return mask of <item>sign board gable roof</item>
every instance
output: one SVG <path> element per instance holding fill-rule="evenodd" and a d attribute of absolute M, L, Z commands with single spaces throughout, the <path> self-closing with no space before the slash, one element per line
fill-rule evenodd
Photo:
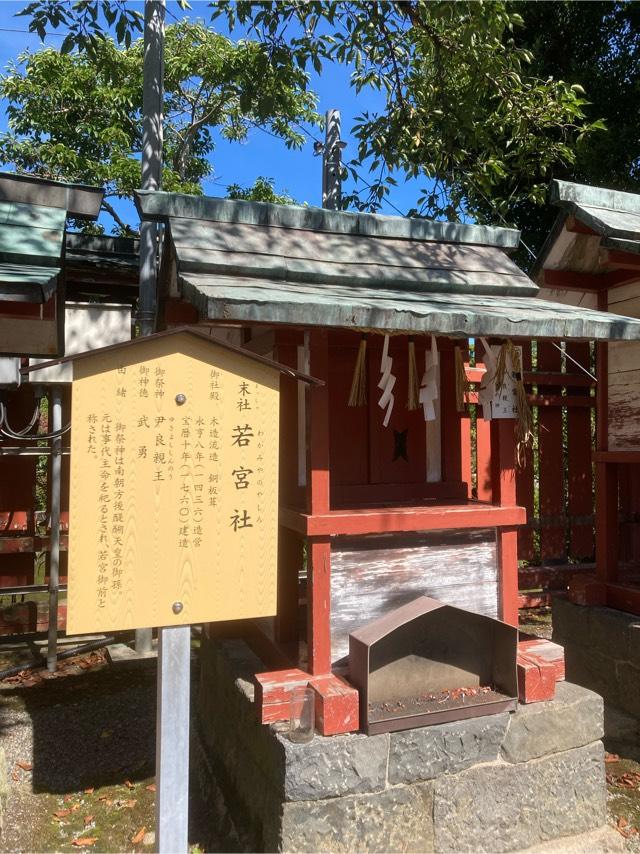
<path fill-rule="evenodd" d="M 180 337 L 189 336 L 205 341 L 214 348 L 220 348 L 234 353 L 239 356 L 262 364 L 280 373 L 313 385 L 323 385 L 323 382 L 268 358 L 210 336 L 207 332 L 196 327 L 183 326 L 156 333 L 150 336 L 138 337 L 131 340 L 37 364 L 23 369 L 23 373 L 28 373 L 35 370 L 40 370 L 64 363 L 97 359 L 107 353 L 115 351 L 128 351 L 134 349 L 144 350 L 144 346 L 155 340 L 176 337 L 176 347 L 178 346 Z M 144 357 L 141 351 L 140 358 Z"/>

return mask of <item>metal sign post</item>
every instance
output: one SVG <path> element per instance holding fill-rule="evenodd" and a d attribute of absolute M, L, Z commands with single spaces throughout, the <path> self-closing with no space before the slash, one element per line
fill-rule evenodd
<path fill-rule="evenodd" d="M 188 851 L 189 737 L 190 695 L 190 647 L 191 627 L 187 625 L 159 628 L 158 657 L 156 757 L 156 850 L 162 854 L 181 854 Z M 175 603 L 174 610 L 181 604 Z"/>

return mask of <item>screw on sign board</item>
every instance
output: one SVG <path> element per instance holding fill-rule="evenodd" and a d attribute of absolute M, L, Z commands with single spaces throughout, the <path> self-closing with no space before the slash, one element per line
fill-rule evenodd
<path fill-rule="evenodd" d="M 183 329 L 155 335 L 73 357 L 71 475 L 67 631 L 77 633 L 187 624 L 273 615 L 276 611 L 279 399 L 280 372 L 308 379 L 273 362 L 212 339 L 198 331 Z"/>

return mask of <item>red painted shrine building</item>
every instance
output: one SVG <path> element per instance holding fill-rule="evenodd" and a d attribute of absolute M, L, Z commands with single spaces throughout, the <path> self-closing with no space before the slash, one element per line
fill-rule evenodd
<path fill-rule="evenodd" d="M 531 339 L 554 341 L 640 339 L 640 321 L 537 298 L 539 289 L 507 256 L 519 243 L 518 231 L 161 193 L 137 195 L 141 217 L 166 224 L 160 288 L 160 326 L 188 322 L 204 324 L 242 346 L 317 377 L 325 385 L 307 390 L 291 379 L 282 382 L 278 616 L 242 630 L 259 650 L 270 676 L 263 683 L 262 720 L 275 720 L 282 712 L 283 689 L 298 681 L 334 679 L 328 693 L 350 690 L 330 674 L 344 674 L 348 633 L 379 615 L 422 594 L 518 625 L 517 530 L 526 520 L 526 510 L 516 502 L 515 475 L 518 437 L 526 440 L 528 424 L 518 344 Z M 470 403 L 482 404 L 474 432 L 464 417 Z M 468 476 L 470 455 L 477 461 L 475 483 Z"/>
<path fill-rule="evenodd" d="M 604 605 L 640 615 L 640 541 L 638 523 L 640 508 L 640 480 L 637 473 L 640 460 L 640 344 L 628 341 L 602 342 L 597 345 L 597 435 L 594 455 L 596 496 L 596 579 L 577 580 L 569 594 L 579 603 Z M 640 195 L 558 181 L 553 181 L 550 201 L 559 208 L 557 220 L 538 258 L 532 274 L 546 298 L 578 307 L 599 309 L 628 317 L 640 318 Z"/>

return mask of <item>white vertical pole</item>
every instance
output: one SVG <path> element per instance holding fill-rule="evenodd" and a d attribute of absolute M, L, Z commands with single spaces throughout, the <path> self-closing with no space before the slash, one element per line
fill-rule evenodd
<path fill-rule="evenodd" d="M 52 440 L 52 451 L 50 467 L 51 478 L 50 501 L 50 532 L 49 587 L 48 634 L 47 657 L 47 669 L 51 672 L 56 671 L 57 661 L 57 636 L 59 584 L 60 528 L 61 482 L 61 449 L 62 437 L 57 437 Z M 51 402 L 51 432 L 59 432 L 62 427 L 62 403 L 60 387 L 56 386 L 52 389 Z"/>
<path fill-rule="evenodd" d="M 165 0 L 145 0 L 144 15 L 143 106 L 143 133 L 141 175 L 141 189 L 160 190 L 161 184 L 163 153 L 164 44 Z M 157 299 L 157 249 L 158 227 L 155 222 L 141 222 L 140 227 L 140 258 L 138 307 L 137 318 L 142 336 L 154 333 Z M 152 646 L 152 628 L 136 629 L 136 651 L 142 654 L 150 654 Z"/>
<path fill-rule="evenodd" d="M 191 629 L 189 625 L 160 628 L 159 633 L 157 700 L 156 765 L 156 850 L 162 854 L 185 854 L 188 850 L 189 737 L 190 699 L 190 645 Z"/>

